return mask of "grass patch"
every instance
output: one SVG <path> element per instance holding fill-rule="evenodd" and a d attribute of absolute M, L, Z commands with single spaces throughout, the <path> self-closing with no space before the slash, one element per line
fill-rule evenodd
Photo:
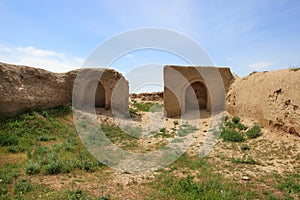
<path fill-rule="evenodd" d="M 275 185 L 275 187 L 285 192 L 286 195 L 294 194 L 299 196 L 297 197 L 300 198 L 300 175 L 298 174 L 292 174 L 294 175 L 289 175 L 289 176 L 282 179 L 279 183 Z"/>
<path fill-rule="evenodd" d="M 184 177 L 179 178 L 169 173 L 163 173 L 157 176 L 156 181 L 150 182 L 151 186 L 155 191 L 149 199 L 186 199 L 190 200 L 203 199 L 251 199 L 257 198 L 258 195 L 252 192 L 244 191 L 239 188 L 239 185 L 224 178 L 213 172 L 211 164 L 207 162 L 207 158 L 200 159 L 194 157 L 190 157 L 186 154 L 183 154 L 179 159 L 170 166 L 173 170 L 187 168 L 191 170 L 196 170 L 198 173 L 194 176 L 188 175 Z"/>
<path fill-rule="evenodd" d="M 149 102 L 143 103 L 134 102 L 133 105 L 137 110 L 137 111 L 150 112 L 159 112 L 163 110 L 163 106 L 162 104 Z"/>
<path fill-rule="evenodd" d="M 246 134 L 249 139 L 253 139 L 258 137 L 262 135 L 261 130 L 261 129 L 258 125 L 254 125 L 253 127 L 246 132 Z"/>
<path fill-rule="evenodd" d="M 19 145 L 15 145 L 17 146 L 8 146 L 7 148 L 8 152 L 13 153 L 21 153 L 25 151 L 25 148 Z"/>
<path fill-rule="evenodd" d="M 241 142 L 245 141 L 245 139 L 243 135 L 237 131 L 234 130 L 229 128 L 223 128 L 220 136 L 224 141 L 235 142 Z"/>
<path fill-rule="evenodd" d="M 236 164 L 246 164 L 253 165 L 260 164 L 251 157 L 247 157 L 249 158 L 237 159 L 232 159 L 232 162 Z"/>

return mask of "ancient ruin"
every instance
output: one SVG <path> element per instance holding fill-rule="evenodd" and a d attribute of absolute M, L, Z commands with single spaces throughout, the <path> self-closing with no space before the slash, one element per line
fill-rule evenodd
<path fill-rule="evenodd" d="M 225 105 L 224 105 L 226 93 L 228 92 L 230 85 L 234 80 L 229 68 L 203 67 L 198 67 L 168 66 L 164 66 L 164 104 L 166 116 L 170 117 L 177 116 L 186 112 L 190 110 L 200 109 L 204 109 L 211 112 L 212 101 L 216 109 L 225 109 Z M 210 98 L 214 95 L 215 98 Z"/>
<path fill-rule="evenodd" d="M 111 100 L 114 99 L 113 106 L 121 112 L 124 113 L 128 112 L 128 83 L 121 74 L 111 69 L 87 69 L 75 70 L 65 73 L 54 73 L 41 69 L 15 65 L 0 63 L 0 116 L 14 115 L 20 112 L 40 108 L 53 108 L 59 106 L 72 105 L 72 94 L 73 96 L 73 106 L 84 109 L 92 107 L 104 107 L 107 109 L 111 108 L 112 104 Z M 94 96 L 94 100 L 90 98 Z"/>

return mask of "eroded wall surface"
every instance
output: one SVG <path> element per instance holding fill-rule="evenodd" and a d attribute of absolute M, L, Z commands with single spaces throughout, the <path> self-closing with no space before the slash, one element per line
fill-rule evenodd
<path fill-rule="evenodd" d="M 76 99 L 77 103 L 82 104 L 90 99 L 86 97 L 95 92 L 98 83 L 102 84 L 105 91 L 105 100 L 104 105 L 107 109 L 111 109 L 111 103 L 114 90 L 116 89 L 115 94 L 118 98 L 114 98 L 116 102 L 115 103 L 120 112 L 128 112 L 128 98 L 129 94 L 128 83 L 120 73 L 110 69 L 91 69 L 75 70 L 65 73 L 54 73 L 41 69 L 24 66 L 13 65 L 4 63 L 0 63 L 0 116 L 11 116 L 23 111 L 39 108 L 52 108 L 63 105 L 72 105 L 72 100 Z M 81 92 L 73 93 L 75 80 L 79 86 Z M 77 74 L 84 74 L 84 73 L 88 75 L 81 81 L 77 79 Z M 91 89 L 91 85 L 95 85 L 95 90 Z M 94 75 L 98 75 L 101 74 L 101 78 Z"/>
<path fill-rule="evenodd" d="M 231 86 L 227 96 L 227 110 L 230 114 L 253 120 L 265 127 L 277 132 L 286 132 L 300 136 L 300 71 L 287 69 L 288 70 L 283 70 L 261 73 L 255 73 L 247 77 L 236 80 Z"/>

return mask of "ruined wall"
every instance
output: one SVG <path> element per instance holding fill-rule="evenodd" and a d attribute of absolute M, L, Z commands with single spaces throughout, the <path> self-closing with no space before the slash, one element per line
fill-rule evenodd
<path fill-rule="evenodd" d="M 255 73 L 249 76 L 236 80 L 231 86 L 227 96 L 227 110 L 230 114 L 257 121 L 259 124 L 274 131 L 280 132 L 280 131 L 298 135 L 300 136 L 300 71 L 285 69 L 287 70 L 283 70 L 261 73 Z"/>
<path fill-rule="evenodd" d="M 177 116 L 181 114 L 186 112 L 186 101 L 188 101 L 187 96 L 187 89 L 194 83 L 199 82 L 204 85 L 207 93 L 206 110 L 211 111 L 225 110 L 225 101 L 226 93 L 234 79 L 233 75 L 231 73 L 229 68 L 203 67 L 168 66 L 164 66 L 164 103 L 166 115 L 169 117 Z M 194 94 L 188 94 L 191 99 L 197 99 L 197 92 L 194 92 Z"/>
<path fill-rule="evenodd" d="M 2 63 L 0 63 L 0 116 L 14 115 L 20 112 L 31 109 L 40 108 L 53 108 L 62 105 L 72 105 L 72 97 L 74 84 L 76 78 L 78 74 L 81 70 L 76 70 L 65 73 L 54 73 L 41 69 L 33 68 L 25 66 L 20 66 Z M 120 98 L 115 98 L 121 111 L 128 112 L 128 83 L 120 73 L 110 69 L 83 69 L 88 74 L 94 74 L 90 79 L 85 79 L 84 82 L 80 82 L 81 88 L 83 92 L 77 100 L 77 101 L 82 103 L 87 100 L 83 94 L 90 94 L 84 91 L 91 91 L 89 87 L 94 81 L 99 82 L 99 77 L 95 77 L 94 75 L 99 75 L 99 72 L 103 73 L 101 77 L 100 82 L 103 86 L 105 91 L 105 108 L 111 108 L 111 100 L 113 91 L 117 83 L 121 85 L 117 87 L 122 89 L 122 91 L 118 93 Z M 96 92 L 96 89 L 91 92 Z M 93 85 L 96 87 L 97 83 Z"/>

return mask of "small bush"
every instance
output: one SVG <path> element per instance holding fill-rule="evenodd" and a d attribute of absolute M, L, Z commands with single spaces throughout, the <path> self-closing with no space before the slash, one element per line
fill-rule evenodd
<path fill-rule="evenodd" d="M 254 126 L 246 132 L 246 134 L 249 139 L 253 139 L 258 137 L 262 135 L 261 130 L 261 128 L 257 125 Z"/>
<path fill-rule="evenodd" d="M 238 124 L 240 122 L 240 118 L 237 116 L 236 116 L 232 118 L 232 122 L 235 124 Z"/>
<path fill-rule="evenodd" d="M 40 173 L 40 165 L 37 163 L 30 162 L 26 167 L 25 169 L 26 173 L 26 174 L 31 175 L 37 174 Z"/>
<path fill-rule="evenodd" d="M 223 128 L 222 132 L 221 133 L 221 137 L 224 141 L 237 142 L 243 142 L 245 140 L 242 134 L 232 129 L 227 128 Z"/>
<path fill-rule="evenodd" d="M 247 128 L 248 127 L 240 123 L 238 123 L 234 126 L 238 129 L 241 130 L 246 130 Z"/>
<path fill-rule="evenodd" d="M 62 165 L 60 161 L 61 160 L 54 160 L 54 161 L 46 165 L 45 166 L 45 174 L 50 175 L 59 174 L 62 170 Z"/>

